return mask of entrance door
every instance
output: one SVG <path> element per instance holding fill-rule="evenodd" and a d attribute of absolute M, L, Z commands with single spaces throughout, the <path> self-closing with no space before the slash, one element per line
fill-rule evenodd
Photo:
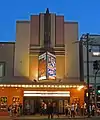
<path fill-rule="evenodd" d="M 70 99 L 69 97 L 67 98 L 64 97 L 64 98 L 55 97 L 57 98 L 53 97 L 24 97 L 24 113 L 27 114 L 40 114 L 40 109 L 42 101 L 43 102 L 47 104 L 47 106 L 49 102 L 56 103 L 58 109 L 60 114 L 63 114 L 64 112 L 66 103 L 69 103 Z M 29 113 L 27 112 L 26 111 L 26 104 L 28 103 L 30 107 Z"/>

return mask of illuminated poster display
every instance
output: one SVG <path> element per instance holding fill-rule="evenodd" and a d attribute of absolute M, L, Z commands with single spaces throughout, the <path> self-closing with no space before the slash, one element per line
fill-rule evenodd
<path fill-rule="evenodd" d="M 47 53 L 47 75 L 48 79 L 55 79 L 56 77 L 56 56 L 48 52 Z"/>
<path fill-rule="evenodd" d="M 52 80 L 56 79 L 56 56 L 50 53 L 50 52 L 46 52 L 42 54 L 39 56 L 39 62 L 38 66 L 39 64 L 38 69 L 38 76 L 39 80 Z"/>
<path fill-rule="evenodd" d="M 46 53 L 43 53 L 43 54 L 39 56 L 39 62 L 38 66 L 39 64 L 38 69 L 38 74 L 39 80 L 45 80 L 46 78 Z"/>
<path fill-rule="evenodd" d="M 0 111 L 7 111 L 7 97 L 1 97 L 0 100 Z"/>

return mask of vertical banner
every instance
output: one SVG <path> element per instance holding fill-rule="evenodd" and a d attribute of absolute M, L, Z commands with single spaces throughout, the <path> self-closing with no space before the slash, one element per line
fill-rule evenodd
<path fill-rule="evenodd" d="M 47 78 L 51 80 L 57 79 L 56 78 L 56 56 L 48 52 L 47 53 Z"/>
<path fill-rule="evenodd" d="M 38 74 L 39 80 L 45 80 L 46 78 L 46 53 L 44 53 L 40 55 L 39 58 L 38 70 Z"/>

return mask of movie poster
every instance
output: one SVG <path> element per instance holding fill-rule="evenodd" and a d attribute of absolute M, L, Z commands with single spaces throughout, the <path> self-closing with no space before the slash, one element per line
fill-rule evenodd
<path fill-rule="evenodd" d="M 45 80 L 46 78 L 46 53 L 43 54 L 39 56 L 39 61 L 38 72 L 39 76 L 38 74 L 39 80 Z"/>
<path fill-rule="evenodd" d="M 48 52 L 47 55 L 47 75 L 48 79 L 56 79 L 56 56 Z"/>

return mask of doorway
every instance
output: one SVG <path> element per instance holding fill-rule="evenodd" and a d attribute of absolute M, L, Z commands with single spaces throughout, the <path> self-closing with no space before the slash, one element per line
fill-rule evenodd
<path fill-rule="evenodd" d="M 24 114 L 30 114 L 31 115 L 36 114 L 40 114 L 40 109 L 42 101 L 43 102 L 46 104 L 50 103 L 48 102 L 56 103 L 59 113 L 60 114 L 64 114 L 65 110 L 64 112 L 65 108 L 65 105 L 70 102 L 70 97 L 62 97 L 64 98 L 58 97 L 24 97 L 23 105 L 24 107 L 23 106 Z M 26 111 L 27 105 L 28 104 L 29 105 L 29 109 L 28 112 Z"/>

